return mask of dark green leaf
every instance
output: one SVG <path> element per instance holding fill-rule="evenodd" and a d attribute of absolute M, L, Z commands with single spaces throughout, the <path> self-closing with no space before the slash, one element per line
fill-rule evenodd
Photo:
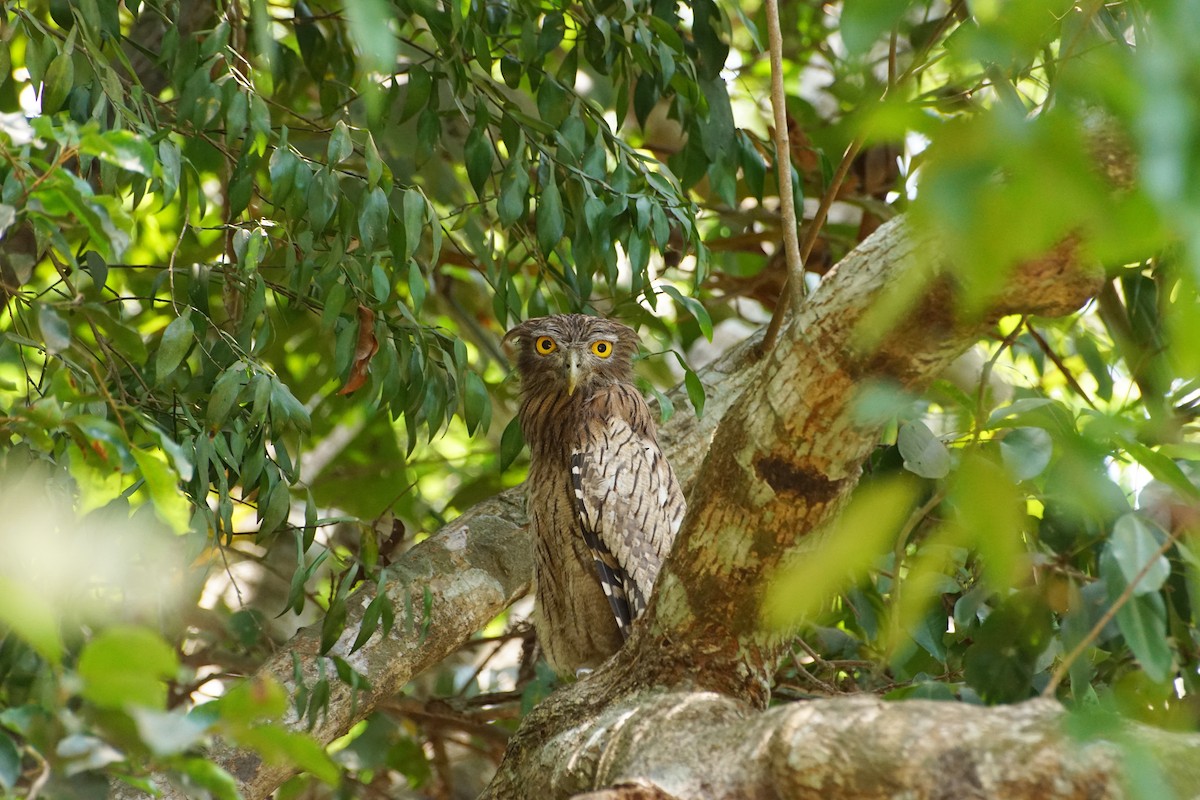
<path fill-rule="evenodd" d="M 335 125 L 327 147 L 327 162 L 330 166 L 339 164 L 349 158 L 353 151 L 353 145 L 348 127 L 345 122 L 339 120 Z"/>
<path fill-rule="evenodd" d="M 432 78 L 429 72 L 422 66 L 418 64 L 412 66 L 408 74 L 407 89 L 402 110 L 399 117 L 400 122 L 406 121 L 423 109 L 429 101 L 432 88 Z"/>
<path fill-rule="evenodd" d="M 258 511 L 260 520 L 259 531 L 260 536 L 277 530 L 287 519 L 290 508 L 291 496 L 287 485 L 283 480 L 275 482 L 267 496 L 265 503 L 260 503 Z"/>
<path fill-rule="evenodd" d="M 1156 683 L 1164 683 L 1174 675 L 1172 649 L 1167 638 L 1165 603 L 1160 593 L 1133 595 L 1117 612 L 1116 620 L 1124 638 L 1148 677 Z"/>
<path fill-rule="evenodd" d="M 191 319 L 191 309 L 188 308 L 168 325 L 164 331 L 159 347 L 155 355 L 156 380 L 160 385 L 173 374 L 189 351 L 195 340 L 195 333 Z"/>
<path fill-rule="evenodd" d="M 560 242 L 565 228 L 565 221 L 561 196 L 558 187 L 553 178 L 553 170 L 538 195 L 536 214 L 537 236 L 539 246 L 544 254 L 549 255 Z"/>
<path fill-rule="evenodd" d="M 363 202 L 358 221 L 361 242 L 364 250 L 368 252 L 372 251 L 377 243 L 386 238 L 388 218 L 390 210 L 386 194 L 382 188 L 376 186 L 367 196 Z"/>
<path fill-rule="evenodd" d="M 530 180 L 524 157 L 524 149 L 519 149 L 517 155 L 511 158 L 501 178 L 501 189 L 497 207 L 497 214 L 502 225 L 506 228 L 525 218 L 527 210 L 527 196 Z"/>
<path fill-rule="evenodd" d="M 485 383 L 475 371 L 467 371 L 466 376 L 466 384 L 464 398 L 465 421 L 469 435 L 474 435 L 476 429 L 482 425 L 482 432 L 486 434 L 491 411 L 489 395 Z"/>
<path fill-rule="evenodd" d="M 669 283 L 664 283 L 659 286 L 667 294 L 678 304 L 683 306 L 696 320 L 703 335 L 710 341 L 712 340 L 712 323 L 708 312 L 700 302 L 694 298 L 685 295 Z M 631 261 L 635 260 L 631 255 Z"/>
<path fill-rule="evenodd" d="M 525 443 L 518 416 L 514 417 L 506 427 L 502 435 L 500 454 L 500 471 L 506 470 L 514 461 L 524 447 Z"/>
<path fill-rule="evenodd" d="M 419 312 L 424 302 L 427 291 L 425 277 L 418 264 L 415 260 L 410 260 L 408 266 L 408 281 L 409 293 L 414 312 Z"/>
<path fill-rule="evenodd" d="M 469 179 L 478 196 L 483 196 L 487 178 L 490 176 L 494 158 L 493 147 L 487 133 L 487 125 L 481 118 L 472 128 L 467 137 L 464 150 L 467 171 Z"/>
<path fill-rule="evenodd" d="M 16 745 L 8 734 L 0 732 L 0 789 L 7 793 L 12 792 L 21 774 L 21 755 Z"/>
<path fill-rule="evenodd" d="M 705 389 L 697 374 L 690 369 L 685 371 L 685 385 L 689 399 L 695 409 L 697 417 L 702 417 L 705 403 Z"/>

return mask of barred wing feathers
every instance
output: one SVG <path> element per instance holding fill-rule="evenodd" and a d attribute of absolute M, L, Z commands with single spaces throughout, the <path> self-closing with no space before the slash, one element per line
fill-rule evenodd
<path fill-rule="evenodd" d="M 596 396 L 591 403 L 591 420 L 571 457 L 571 475 L 582 533 L 593 558 L 596 571 L 623 637 L 628 637 L 632 622 L 645 610 L 659 571 L 677 533 L 685 507 L 680 487 L 656 440 L 649 410 L 633 386 L 619 385 Z"/>

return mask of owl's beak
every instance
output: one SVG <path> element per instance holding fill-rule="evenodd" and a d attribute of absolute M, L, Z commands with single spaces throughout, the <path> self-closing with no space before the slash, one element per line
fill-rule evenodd
<path fill-rule="evenodd" d="M 570 351 L 567 358 L 567 391 L 569 396 L 573 396 L 574 392 L 578 386 L 581 372 L 580 358 L 578 352 Z"/>

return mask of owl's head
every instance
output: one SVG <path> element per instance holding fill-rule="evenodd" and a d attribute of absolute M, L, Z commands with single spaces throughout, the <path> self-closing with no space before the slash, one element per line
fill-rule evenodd
<path fill-rule="evenodd" d="M 632 374 L 632 358 L 637 349 L 638 339 L 636 333 L 626 325 L 601 318 L 580 314 L 567 314 L 530 319 L 507 332 L 503 340 L 506 350 L 515 356 L 524 392 L 564 392 L 570 396 L 579 393 L 583 396 L 602 386 L 631 381 Z"/>

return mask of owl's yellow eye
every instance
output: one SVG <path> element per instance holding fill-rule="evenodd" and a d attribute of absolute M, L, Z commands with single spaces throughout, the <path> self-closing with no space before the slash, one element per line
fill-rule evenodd
<path fill-rule="evenodd" d="M 610 357 L 613 351 L 613 346 L 612 342 L 605 340 L 599 340 L 592 343 L 591 348 L 592 353 L 601 358 L 606 358 Z"/>
<path fill-rule="evenodd" d="M 535 348 L 538 353 L 542 355 L 548 355 L 554 353 L 557 349 L 557 344 L 550 336 L 539 336 L 535 343 Z"/>

